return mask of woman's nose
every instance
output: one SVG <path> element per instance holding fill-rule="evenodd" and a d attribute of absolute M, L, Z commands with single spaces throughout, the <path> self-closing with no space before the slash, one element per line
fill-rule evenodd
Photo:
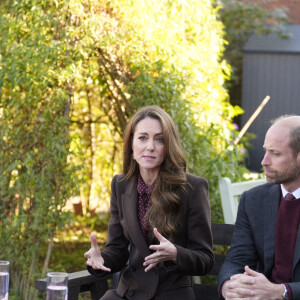
<path fill-rule="evenodd" d="M 147 149 L 149 150 L 153 150 L 154 148 L 154 141 L 151 139 L 149 139 L 147 145 Z"/>

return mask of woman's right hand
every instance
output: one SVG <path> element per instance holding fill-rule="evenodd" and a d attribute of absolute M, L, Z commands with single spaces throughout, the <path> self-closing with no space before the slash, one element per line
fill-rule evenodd
<path fill-rule="evenodd" d="M 88 258 L 87 259 L 87 265 L 93 267 L 91 268 L 109 272 L 112 270 L 104 266 L 104 260 L 101 254 L 101 252 L 97 243 L 96 237 L 95 234 L 91 234 L 91 247 L 88 251 L 84 253 L 84 257 Z"/>

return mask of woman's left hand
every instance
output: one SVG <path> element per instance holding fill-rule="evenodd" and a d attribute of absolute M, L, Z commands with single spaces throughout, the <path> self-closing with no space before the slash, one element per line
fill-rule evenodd
<path fill-rule="evenodd" d="M 177 263 L 177 248 L 168 240 L 160 234 L 156 228 L 154 228 L 154 235 L 156 236 L 160 243 L 159 245 L 150 245 L 149 247 L 150 249 L 155 251 L 155 252 L 145 258 L 145 262 L 143 264 L 146 268 L 145 267 L 145 272 L 149 271 L 151 269 L 159 263 L 165 261 L 171 260 L 175 263 Z"/>

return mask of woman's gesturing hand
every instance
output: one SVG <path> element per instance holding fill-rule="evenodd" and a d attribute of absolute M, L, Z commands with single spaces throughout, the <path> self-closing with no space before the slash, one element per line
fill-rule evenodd
<path fill-rule="evenodd" d="M 150 245 L 149 247 L 150 249 L 155 251 L 155 252 L 145 258 L 145 262 L 142 264 L 146 267 L 145 272 L 147 272 L 148 271 L 159 263 L 164 261 L 168 261 L 170 260 L 174 262 L 175 264 L 177 261 L 177 248 L 168 240 L 160 234 L 156 228 L 154 228 L 154 235 L 156 236 L 160 243 L 159 245 Z"/>
<path fill-rule="evenodd" d="M 111 271 L 110 269 L 104 266 L 104 260 L 101 254 L 101 252 L 97 243 L 96 237 L 95 234 L 91 234 L 91 247 L 88 251 L 84 253 L 84 257 L 88 258 L 87 259 L 87 265 L 92 267 L 93 269 L 97 269 L 109 272 Z"/>

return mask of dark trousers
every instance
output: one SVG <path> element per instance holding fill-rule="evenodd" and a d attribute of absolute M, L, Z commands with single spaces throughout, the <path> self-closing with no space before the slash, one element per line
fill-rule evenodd
<path fill-rule="evenodd" d="M 196 300 L 192 287 L 188 288 L 181 288 L 165 292 L 155 296 L 150 300 Z M 105 293 L 106 294 L 99 299 L 102 300 L 119 300 L 124 299 L 129 300 L 132 298 L 121 297 L 116 294 L 116 290 L 109 290 Z"/>

